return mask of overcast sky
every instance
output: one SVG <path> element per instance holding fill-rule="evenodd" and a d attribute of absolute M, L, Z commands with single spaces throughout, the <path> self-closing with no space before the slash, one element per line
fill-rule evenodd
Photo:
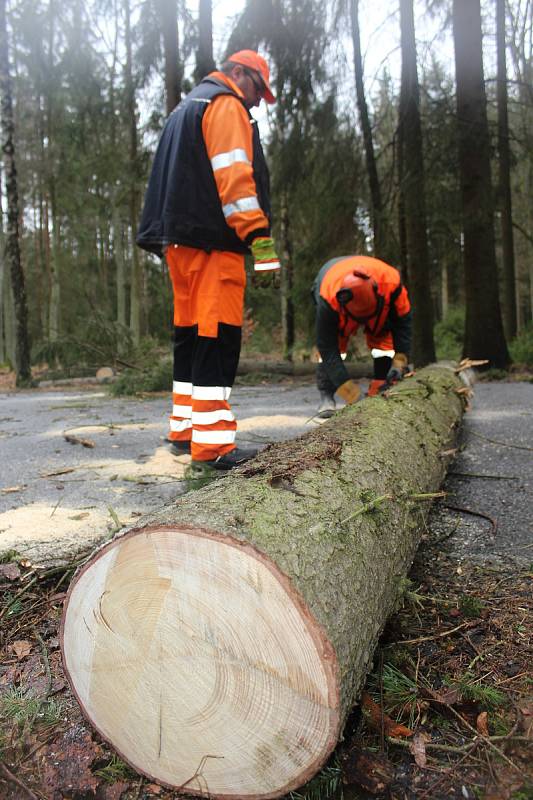
<path fill-rule="evenodd" d="M 360 0 L 359 7 L 362 48 L 367 99 L 370 104 L 378 91 L 380 78 L 386 70 L 399 90 L 401 63 L 399 47 L 400 32 L 399 23 L 399 0 Z M 415 27 L 420 78 L 423 65 L 430 65 L 432 57 L 436 57 L 453 79 L 454 73 L 454 63 L 452 33 L 449 28 L 443 33 L 443 17 L 433 18 L 427 13 L 427 0 L 415 0 Z M 345 36 L 332 44 L 331 52 L 324 56 L 331 61 L 331 67 L 337 78 L 344 75 L 338 88 L 338 98 L 341 105 L 353 106 L 355 101 L 355 83 L 353 69 L 353 51 L 347 22 Z M 245 0 L 213 0 L 213 39 L 214 57 L 218 64 L 222 59 L 229 36 L 237 18 L 245 6 Z M 494 0 L 481 1 L 485 10 L 484 31 L 484 55 L 485 77 L 490 79 L 495 76 Z M 264 133 L 265 107 L 263 102 L 260 109 L 254 109 L 252 113 L 259 119 Z M 188 7 L 193 15 L 198 14 L 198 0 L 187 0 Z"/>
<path fill-rule="evenodd" d="M 395 82 L 399 82 L 401 66 L 399 48 L 399 3 L 385 0 L 360 0 L 361 45 L 364 61 L 365 81 L 369 97 L 378 90 L 378 80 L 386 69 Z M 415 0 L 416 28 L 418 56 L 421 63 L 428 60 L 433 51 L 453 72 L 453 51 L 450 34 L 443 36 L 439 33 L 439 22 L 427 18 L 422 12 L 425 8 L 425 0 Z M 213 46 L 215 59 L 219 64 L 225 51 L 227 41 L 236 19 L 245 6 L 245 0 L 213 0 Z M 341 41 L 335 57 L 340 60 L 340 72 L 345 74 L 346 78 L 339 90 L 339 100 L 352 105 L 355 92 L 353 70 L 353 53 L 350 34 L 347 27 L 345 39 Z M 252 113 L 263 123 L 266 110 L 263 103 L 260 109 L 254 109 Z M 193 14 L 197 14 L 198 0 L 188 0 L 188 6 Z"/>

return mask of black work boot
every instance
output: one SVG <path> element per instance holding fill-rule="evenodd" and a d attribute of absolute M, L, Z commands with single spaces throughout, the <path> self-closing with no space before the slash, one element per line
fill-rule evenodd
<path fill-rule="evenodd" d="M 169 449 L 170 453 L 176 456 L 180 456 L 192 453 L 191 452 L 191 442 L 189 441 L 171 440 L 167 439 L 170 445 Z"/>
<path fill-rule="evenodd" d="M 317 414 L 316 416 L 320 418 L 325 419 L 332 417 L 335 413 L 336 405 L 333 395 L 326 391 L 320 390 L 320 402 Z"/>
<path fill-rule="evenodd" d="M 205 461 L 193 461 L 192 464 L 199 466 L 207 466 L 219 470 L 228 470 L 241 465 L 247 461 L 255 457 L 260 450 L 257 448 L 243 448 L 237 447 L 227 453 L 213 460 Z"/>

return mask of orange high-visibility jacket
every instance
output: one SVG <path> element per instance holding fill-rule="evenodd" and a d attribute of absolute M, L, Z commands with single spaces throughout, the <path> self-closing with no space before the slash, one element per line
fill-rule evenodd
<path fill-rule="evenodd" d="M 348 373 L 340 357 L 340 352 L 346 352 L 348 341 L 358 330 L 360 323 L 348 316 L 338 301 L 336 295 L 343 285 L 345 277 L 355 269 L 371 276 L 376 281 L 382 304 L 379 313 L 363 324 L 368 347 L 384 351 L 394 350 L 409 355 L 411 343 L 411 307 L 407 292 L 401 281 L 399 271 L 382 261 L 371 257 L 356 255 L 329 260 L 319 271 L 313 288 L 315 301 L 317 305 L 316 320 L 316 336 L 317 346 L 331 381 L 337 387 L 348 379 Z"/>
<path fill-rule="evenodd" d="M 206 77 L 177 107 L 168 118 L 158 145 L 148 185 L 137 241 L 138 246 L 161 255 L 168 244 L 180 244 L 205 250 L 217 250 L 247 253 L 249 244 L 257 237 L 270 235 L 269 177 L 256 123 L 244 105 L 242 92 L 230 78 L 218 71 Z"/>

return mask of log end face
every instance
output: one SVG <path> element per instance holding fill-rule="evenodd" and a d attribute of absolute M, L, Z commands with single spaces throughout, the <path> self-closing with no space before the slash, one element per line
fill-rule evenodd
<path fill-rule="evenodd" d="M 322 765 L 336 743 L 339 732 L 339 697 L 336 660 L 329 641 L 286 576 L 253 546 L 211 531 L 171 526 L 130 531 L 98 552 L 76 577 L 69 591 L 62 623 L 61 647 L 67 676 L 88 720 L 135 769 L 162 783 L 187 793 L 229 798 L 276 798 L 305 783 Z"/>

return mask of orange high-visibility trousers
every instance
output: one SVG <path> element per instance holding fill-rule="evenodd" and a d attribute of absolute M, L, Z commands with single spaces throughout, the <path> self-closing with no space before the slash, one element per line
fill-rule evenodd
<path fill-rule="evenodd" d="M 236 374 L 240 351 L 245 281 L 244 256 L 235 253 L 215 251 L 208 253 L 202 250 L 172 244 L 165 252 L 173 288 L 174 300 L 174 341 L 173 404 L 169 438 L 174 441 L 191 441 L 191 454 L 194 461 L 212 460 L 234 449 L 237 423 L 228 401 Z"/>

